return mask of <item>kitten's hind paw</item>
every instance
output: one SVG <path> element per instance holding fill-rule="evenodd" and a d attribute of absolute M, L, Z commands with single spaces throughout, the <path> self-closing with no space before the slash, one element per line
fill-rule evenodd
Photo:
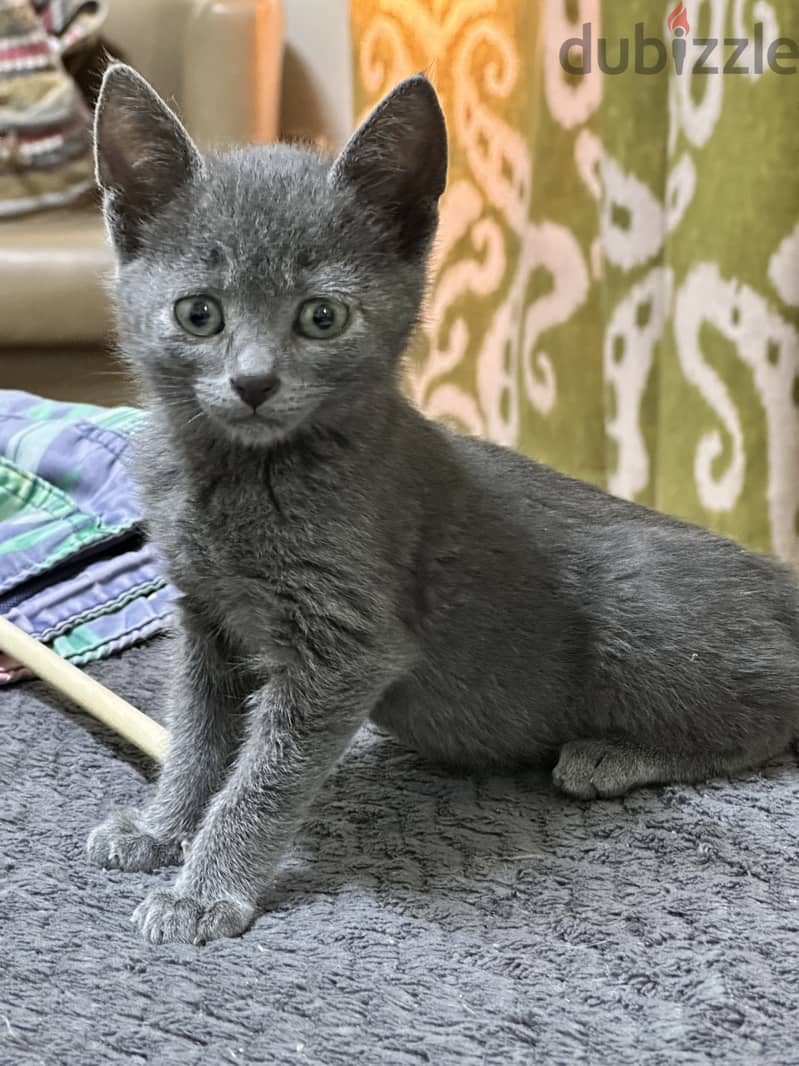
<path fill-rule="evenodd" d="M 154 889 L 133 912 L 131 920 L 146 939 L 153 943 L 188 943 L 201 946 L 213 940 L 238 936 L 248 928 L 256 911 L 250 906 L 238 901 L 224 899 L 206 902 L 193 897 L 179 894 L 178 889 Z"/>
<path fill-rule="evenodd" d="M 565 744 L 561 750 L 559 760 L 552 773 L 553 783 L 566 794 L 581 799 L 620 797 L 634 787 L 667 780 L 664 769 L 655 756 L 643 751 L 605 740 L 577 740 Z"/>
<path fill-rule="evenodd" d="M 164 866 L 178 865 L 184 856 L 179 842 L 159 841 L 144 829 L 136 811 L 119 811 L 112 815 L 90 833 L 87 843 L 87 853 L 91 862 L 106 869 L 117 869 L 125 871 L 151 871 Z"/>

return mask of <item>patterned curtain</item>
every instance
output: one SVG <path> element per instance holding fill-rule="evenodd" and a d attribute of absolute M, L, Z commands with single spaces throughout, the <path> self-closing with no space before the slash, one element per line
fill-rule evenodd
<path fill-rule="evenodd" d="M 357 116 L 362 116 L 399 78 L 425 69 L 442 96 L 451 139 L 451 164 L 426 321 L 409 370 L 409 390 L 427 414 L 513 447 L 617 493 L 719 530 L 761 550 L 799 562 L 799 72 L 799 4 L 792 0 L 564 0 L 351 0 Z M 709 48 L 698 39 L 718 40 L 699 73 L 693 66 Z"/>

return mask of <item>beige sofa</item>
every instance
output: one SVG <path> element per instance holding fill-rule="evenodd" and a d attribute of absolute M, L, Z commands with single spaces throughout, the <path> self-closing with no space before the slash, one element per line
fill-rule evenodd
<path fill-rule="evenodd" d="M 113 357 L 111 314 L 104 284 L 111 267 L 111 256 L 96 203 L 0 221 L 0 388 L 21 388 L 57 398 L 117 402 L 129 396 L 127 383 Z M 178 111 L 201 148 L 273 140 L 277 137 L 283 34 L 283 13 L 280 0 L 109 0 L 109 16 L 102 35 L 111 52 L 137 68 Z"/>

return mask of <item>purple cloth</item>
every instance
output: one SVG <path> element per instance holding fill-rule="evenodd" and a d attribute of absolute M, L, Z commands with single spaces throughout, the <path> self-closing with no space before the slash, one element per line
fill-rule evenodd
<path fill-rule="evenodd" d="M 105 409 L 85 404 L 66 404 L 12 391 L 0 392 L 0 612 L 33 637 L 46 642 L 71 661 L 84 664 L 165 630 L 172 614 L 175 592 L 166 582 L 155 548 L 144 540 L 136 495 L 129 473 L 131 436 L 146 416 L 134 408 Z M 0 683 L 26 676 L 19 663 L 0 655 Z"/>

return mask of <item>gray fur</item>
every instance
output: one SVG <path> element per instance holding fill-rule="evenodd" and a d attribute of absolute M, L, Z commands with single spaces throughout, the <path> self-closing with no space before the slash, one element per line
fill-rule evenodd
<path fill-rule="evenodd" d="M 138 870 L 186 857 L 172 890 L 151 892 L 133 918 L 149 939 L 203 942 L 245 928 L 310 799 L 367 717 L 437 762 L 478 770 L 547 761 L 559 786 L 576 797 L 611 796 L 651 782 L 699 780 L 762 762 L 786 748 L 797 732 L 799 677 L 799 595 L 786 568 L 718 536 L 609 496 L 508 450 L 461 436 L 424 419 L 401 395 L 397 371 L 422 303 L 427 258 L 446 170 L 446 137 L 435 94 L 421 76 L 400 84 L 334 163 L 309 150 L 277 146 L 200 159 L 175 118 L 165 133 L 164 106 L 128 68 L 114 66 L 105 78 L 98 122 L 98 170 L 119 262 L 116 290 L 121 341 L 152 415 L 139 466 L 149 522 L 180 592 L 183 647 L 172 678 L 170 749 L 154 799 L 145 810 L 117 816 L 90 836 L 89 856 L 100 864 Z M 350 327 L 334 339 L 307 341 L 292 329 L 300 303 L 316 296 L 334 297 L 351 306 Z M 187 336 L 172 317 L 175 300 L 209 292 L 225 306 L 226 328 L 212 338 Z M 277 374 L 281 387 L 253 414 L 229 380 L 240 373 Z M 118 161 L 133 151 L 139 176 L 153 159 L 162 166 L 169 143 L 168 197 Z"/>

